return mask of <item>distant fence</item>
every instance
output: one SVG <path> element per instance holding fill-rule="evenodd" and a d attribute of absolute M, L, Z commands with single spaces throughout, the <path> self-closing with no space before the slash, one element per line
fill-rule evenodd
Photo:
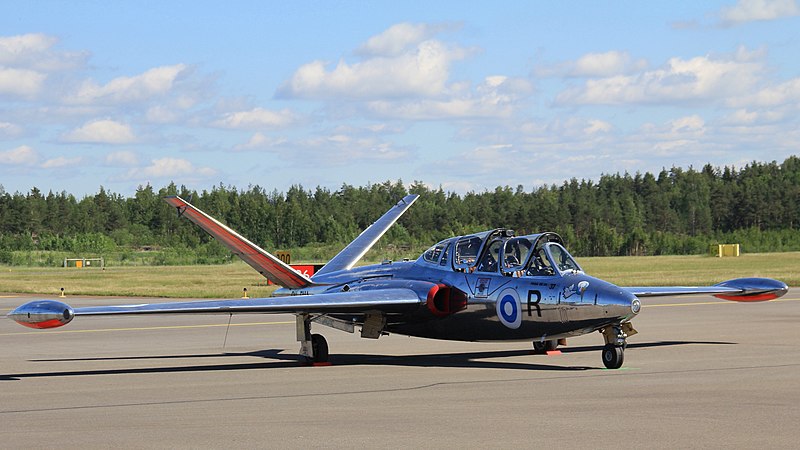
<path fill-rule="evenodd" d="M 104 268 L 104 258 L 101 257 L 97 258 L 65 258 L 63 265 L 64 268 L 72 267 L 77 268 L 82 268 L 95 267 Z"/>

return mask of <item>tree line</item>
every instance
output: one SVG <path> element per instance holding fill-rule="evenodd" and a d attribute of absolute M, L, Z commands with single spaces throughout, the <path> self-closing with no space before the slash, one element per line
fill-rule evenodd
<path fill-rule="evenodd" d="M 151 185 L 141 186 L 129 198 L 100 188 L 98 193 L 78 199 L 65 192 L 43 194 L 37 187 L 26 193 L 7 193 L 0 185 L 0 263 L 7 263 L 11 251 L 113 252 L 120 249 L 165 248 L 216 255 L 227 253 L 217 243 L 160 199 L 167 195 L 179 195 L 268 250 L 326 245 L 333 250 L 349 242 L 405 194 L 420 194 L 420 199 L 384 237 L 384 243 L 417 246 L 449 237 L 497 227 L 514 228 L 518 235 L 550 230 L 560 233 L 573 253 L 579 256 L 691 254 L 705 253 L 710 243 L 739 242 L 747 252 L 800 250 L 800 158 L 793 156 L 782 162 L 753 162 L 741 168 L 704 166 L 701 170 L 674 167 L 656 173 L 602 175 L 598 181 L 574 178 L 559 185 L 540 186 L 527 192 L 523 187 L 502 186 L 490 191 L 456 194 L 415 182 L 408 187 L 400 180 L 358 187 L 345 184 L 335 191 L 320 187 L 309 190 L 297 184 L 284 193 L 252 185 L 245 189 L 221 185 L 199 192 L 172 183 L 157 190 Z"/>

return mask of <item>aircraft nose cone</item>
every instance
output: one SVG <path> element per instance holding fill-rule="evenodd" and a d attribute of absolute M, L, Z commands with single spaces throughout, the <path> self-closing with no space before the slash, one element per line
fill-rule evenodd
<path fill-rule="evenodd" d="M 641 303 L 639 299 L 634 296 L 633 300 L 631 302 L 631 312 L 635 315 L 639 313 L 641 308 Z"/>
<path fill-rule="evenodd" d="M 626 315 L 628 319 L 635 316 L 641 311 L 641 301 L 634 295 L 627 291 L 621 289 L 618 293 L 618 298 L 619 304 L 622 308 L 621 315 Z"/>
<path fill-rule="evenodd" d="M 613 285 L 608 285 L 607 289 L 602 297 L 607 317 L 615 317 L 621 320 L 627 320 L 637 315 L 641 309 L 641 302 L 636 296 L 625 290 Z"/>

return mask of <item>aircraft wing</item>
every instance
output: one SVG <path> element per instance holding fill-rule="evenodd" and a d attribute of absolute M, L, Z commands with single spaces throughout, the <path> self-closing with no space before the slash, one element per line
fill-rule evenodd
<path fill-rule="evenodd" d="M 74 316 L 127 315 L 150 314 L 222 314 L 245 313 L 358 313 L 376 312 L 395 313 L 412 311 L 424 303 L 413 290 L 402 288 L 377 290 L 342 292 L 299 296 L 225 300 L 194 301 L 73 308 L 66 304 L 55 300 L 37 300 L 26 303 L 8 314 L 8 317 L 23 325 L 33 328 L 54 328 L 70 322 Z"/>
<path fill-rule="evenodd" d="M 366 229 L 353 241 L 318 271 L 316 272 L 314 276 L 322 275 L 336 271 L 349 269 L 353 267 L 379 239 L 419 197 L 419 195 L 407 195 L 376 221 Z"/>
<path fill-rule="evenodd" d="M 752 301 L 764 301 L 773 299 L 781 296 L 788 292 L 788 288 L 785 283 L 775 280 L 763 278 L 740 278 L 727 281 L 711 286 L 690 287 L 686 286 L 676 286 L 670 287 L 658 286 L 622 287 L 626 291 L 638 297 L 674 296 L 678 295 L 709 294 L 722 299 L 747 302 Z"/>
<path fill-rule="evenodd" d="M 167 196 L 164 200 L 169 204 L 177 208 L 179 215 L 184 216 L 203 229 L 270 281 L 285 287 L 295 289 L 315 285 L 309 278 L 297 272 L 278 258 L 262 249 L 237 233 L 233 230 L 184 200 L 177 196 Z"/>

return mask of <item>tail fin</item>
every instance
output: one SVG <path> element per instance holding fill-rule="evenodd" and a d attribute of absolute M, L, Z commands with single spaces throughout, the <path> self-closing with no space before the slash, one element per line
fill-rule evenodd
<path fill-rule="evenodd" d="M 314 284 L 309 278 L 297 272 L 273 255 L 267 252 L 226 226 L 184 200 L 177 196 L 170 196 L 163 198 L 167 203 L 177 208 L 179 216 L 184 216 L 203 229 L 270 281 L 285 287 L 294 289 L 307 287 Z"/>
<path fill-rule="evenodd" d="M 353 241 L 339 253 L 334 257 L 323 267 L 315 273 L 315 277 L 324 274 L 340 270 L 351 269 L 378 240 L 420 196 L 418 195 L 407 195 L 364 231 Z"/>

